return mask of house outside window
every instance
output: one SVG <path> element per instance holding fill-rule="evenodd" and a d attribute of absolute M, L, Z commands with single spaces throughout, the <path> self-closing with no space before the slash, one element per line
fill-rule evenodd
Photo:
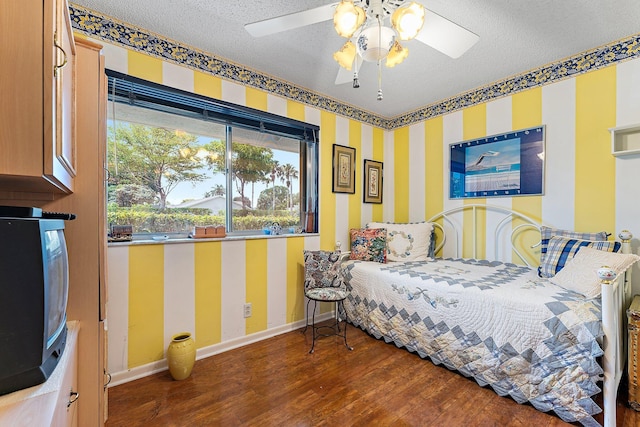
<path fill-rule="evenodd" d="M 182 238 L 192 235 L 197 226 L 224 227 L 226 235 L 245 235 L 270 234 L 278 229 L 282 233 L 317 232 L 318 174 L 318 127 L 312 125 L 212 99 L 108 71 L 109 88 L 107 154 L 107 218 L 109 226 L 132 226 L 134 239 L 144 239 L 161 235 L 170 238 Z"/>

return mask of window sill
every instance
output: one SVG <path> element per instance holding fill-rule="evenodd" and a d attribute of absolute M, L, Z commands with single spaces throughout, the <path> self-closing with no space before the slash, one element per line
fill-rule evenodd
<path fill-rule="evenodd" d="M 108 247 L 115 247 L 141 245 L 174 244 L 193 243 L 219 241 L 236 241 L 247 240 L 268 239 L 291 238 L 296 237 L 319 236 L 319 233 L 300 233 L 296 234 L 292 233 L 285 233 L 287 234 L 273 235 L 229 235 L 223 238 L 172 238 L 164 240 L 155 240 L 150 237 L 149 239 L 139 239 L 130 241 L 118 242 L 108 242 Z"/>

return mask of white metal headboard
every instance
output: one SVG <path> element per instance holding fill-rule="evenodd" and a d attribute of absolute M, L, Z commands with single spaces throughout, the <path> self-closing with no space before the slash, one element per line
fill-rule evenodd
<path fill-rule="evenodd" d="M 435 254 L 442 250 L 447 240 L 447 234 L 444 227 L 435 221 L 441 220 L 450 225 L 454 233 L 456 257 L 460 257 L 460 246 L 459 241 L 462 230 L 453 218 L 455 214 L 470 212 L 472 217 L 472 228 L 473 252 L 472 257 L 477 259 L 477 245 L 478 217 L 479 211 L 491 212 L 498 215 L 499 220 L 493 229 L 494 242 L 498 242 L 500 236 L 507 232 L 511 243 L 513 252 L 528 266 L 532 267 L 531 263 L 527 260 L 525 256 L 519 251 L 514 243 L 515 238 L 525 229 L 532 229 L 540 231 L 541 224 L 527 216 L 512 210 L 500 206 L 480 204 L 467 204 L 444 211 L 435 215 L 428 220 L 439 230 L 442 236 L 441 240 L 436 243 Z M 506 231 L 505 227 L 512 223 L 516 218 L 524 222 L 517 225 Z M 499 246 L 495 245 L 494 259 L 499 259 Z M 536 245 L 531 246 L 532 249 L 539 245 L 539 240 Z"/>

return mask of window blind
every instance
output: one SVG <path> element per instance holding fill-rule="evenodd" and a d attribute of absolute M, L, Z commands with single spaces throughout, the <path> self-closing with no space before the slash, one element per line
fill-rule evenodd
<path fill-rule="evenodd" d="M 262 111 L 203 96 L 141 79 L 111 70 L 106 70 L 108 81 L 108 95 L 110 101 L 130 104 L 159 111 L 212 121 L 272 134 L 289 137 L 314 143 L 319 141 L 319 127 L 314 125 Z"/>

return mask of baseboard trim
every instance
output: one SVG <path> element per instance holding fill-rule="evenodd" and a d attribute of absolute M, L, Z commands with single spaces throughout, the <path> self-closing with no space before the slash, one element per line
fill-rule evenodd
<path fill-rule="evenodd" d="M 196 360 L 202 359 L 250 344 L 301 328 L 305 326 L 305 320 L 301 320 L 295 322 L 252 334 L 198 349 L 196 353 Z M 111 380 L 109 387 L 115 386 L 139 379 L 160 372 L 168 370 L 167 362 L 166 358 L 157 361 L 123 371 L 111 373 Z M 321 321 L 329 319 L 334 316 L 334 312 L 328 312 L 316 316 L 316 321 Z"/>

